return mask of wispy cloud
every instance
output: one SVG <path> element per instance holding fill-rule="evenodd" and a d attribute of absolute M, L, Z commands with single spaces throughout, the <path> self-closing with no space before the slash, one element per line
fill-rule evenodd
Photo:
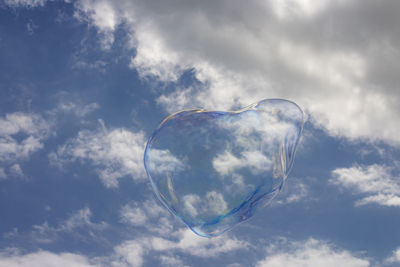
<path fill-rule="evenodd" d="M 9 168 L 10 173 L 14 176 L 17 177 L 24 177 L 24 174 L 19 164 L 15 164 L 13 165 Z"/>
<path fill-rule="evenodd" d="M 59 146 L 57 152 L 54 152 L 49 155 L 50 162 L 54 165 L 62 165 L 75 161 L 88 162 L 95 167 L 103 183 L 108 187 L 118 187 L 118 179 L 129 175 L 135 180 L 140 180 L 145 178 L 145 174 L 143 164 L 143 153 L 146 140 L 143 132 L 134 132 L 121 128 L 110 130 L 106 129 L 103 122 L 101 121 L 102 127 L 96 131 L 81 130 L 75 138 L 71 138 L 63 145 Z"/>
<path fill-rule="evenodd" d="M 113 7 L 113 3 L 106 1 L 98 1 L 82 0 L 75 2 L 75 12 L 74 16 L 81 21 L 85 21 L 92 25 L 96 26 L 101 37 L 102 48 L 105 50 L 109 50 L 114 42 L 114 32 L 116 28 L 120 22 L 120 17 L 115 11 Z"/>
<path fill-rule="evenodd" d="M 105 69 L 108 64 L 108 63 L 102 60 L 97 60 L 93 62 L 88 62 L 81 59 L 76 59 L 74 64 L 73 67 L 77 69 L 89 69 L 98 71 L 104 73 L 105 71 Z"/>
<path fill-rule="evenodd" d="M 349 168 L 338 168 L 332 171 L 332 177 L 329 181 L 334 184 L 353 191 L 356 194 L 362 195 L 362 198 L 355 203 L 356 206 L 364 205 L 373 203 L 385 206 L 400 206 L 400 184 L 397 176 L 393 175 L 394 167 L 390 167 L 386 165 L 373 164 L 373 165 L 366 166 L 356 165 Z"/>
<path fill-rule="evenodd" d="M 6 179 L 7 177 L 6 172 L 5 174 L 4 168 L 0 168 L 0 181 L 2 179 Z"/>
<path fill-rule="evenodd" d="M 91 236 L 91 238 L 96 239 L 96 235 L 99 231 L 103 231 L 108 227 L 108 223 L 102 222 L 96 223 L 91 221 L 92 214 L 91 210 L 87 206 L 81 209 L 72 213 L 64 220 L 63 220 L 54 226 L 49 225 L 47 221 L 40 225 L 34 225 L 33 230 L 29 235 L 31 239 L 35 242 L 42 243 L 49 243 L 54 242 L 59 239 L 62 235 L 67 233 L 73 236 L 82 238 L 87 236 Z M 87 233 L 81 235 L 78 230 L 83 230 Z"/>
<path fill-rule="evenodd" d="M 311 193 L 312 191 L 307 183 L 312 184 L 312 178 L 302 178 L 302 179 L 295 177 L 289 177 L 285 183 L 281 191 L 276 198 L 277 199 L 270 204 L 273 205 L 283 205 L 300 202 L 307 201 L 314 199 Z"/>
<path fill-rule="evenodd" d="M 22 113 L 16 112 L 18 113 L 11 113 L 7 114 L 3 117 L 0 117 L 0 145 L 1 147 L 0 160 L 5 161 L 11 161 L 16 159 L 28 157 L 32 153 L 43 147 L 41 141 L 49 135 L 50 131 L 50 126 L 40 115 L 34 114 Z M 24 136 L 21 138 L 17 138 L 18 133 L 19 134 Z"/>
<path fill-rule="evenodd" d="M 31 19 L 26 25 L 27 30 L 29 35 L 33 35 L 35 31 L 38 27 Z"/>
<path fill-rule="evenodd" d="M 4 0 L 4 3 L 10 7 L 14 7 L 14 8 L 18 7 L 31 8 L 42 6 L 44 6 L 46 2 L 50 1 L 52 0 Z"/>
<path fill-rule="evenodd" d="M 54 114 L 55 116 L 57 112 L 67 113 L 71 113 L 75 115 L 80 118 L 82 118 L 91 113 L 99 109 L 99 104 L 95 103 L 91 103 L 87 104 L 77 103 L 79 101 L 73 101 L 75 102 L 69 101 L 62 101 L 56 106 L 58 107 L 54 110 L 50 112 Z"/>
<path fill-rule="evenodd" d="M 0 164 L 6 168 L 9 166 L 8 172 L 16 176 L 23 176 L 22 170 L 18 162 L 29 159 L 31 155 L 44 147 L 44 140 L 50 136 L 51 132 L 51 124 L 45 120 L 42 116 L 35 114 L 17 112 L 7 114 L 3 117 L 0 117 Z M 6 174 L 7 173 L 4 168 L 2 174 Z"/>

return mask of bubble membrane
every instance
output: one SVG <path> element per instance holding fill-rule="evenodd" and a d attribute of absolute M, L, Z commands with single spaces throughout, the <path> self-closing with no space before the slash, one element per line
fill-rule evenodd
<path fill-rule="evenodd" d="M 269 203 L 280 191 L 291 168 L 304 123 L 304 112 L 293 102 L 281 99 L 265 99 L 237 111 L 209 111 L 200 109 L 186 110 L 171 115 L 162 122 L 147 143 L 144 156 L 144 165 L 155 193 L 160 201 L 198 235 L 208 237 L 216 236 L 247 220 L 261 207 Z"/>

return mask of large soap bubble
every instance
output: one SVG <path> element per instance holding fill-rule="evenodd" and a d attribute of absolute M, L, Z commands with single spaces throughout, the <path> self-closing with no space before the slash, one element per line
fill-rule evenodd
<path fill-rule="evenodd" d="M 160 201 L 198 235 L 209 237 L 218 235 L 251 217 L 259 207 L 266 205 L 278 194 L 291 168 L 304 123 L 303 112 L 295 103 L 281 99 L 266 99 L 238 111 L 230 112 L 195 109 L 182 111 L 169 116 L 162 122 L 149 140 L 145 149 L 144 164 L 154 190 Z"/>

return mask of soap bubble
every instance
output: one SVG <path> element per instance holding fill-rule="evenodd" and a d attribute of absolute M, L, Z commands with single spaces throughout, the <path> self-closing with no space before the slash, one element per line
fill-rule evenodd
<path fill-rule="evenodd" d="M 253 216 L 256 210 L 270 202 L 279 192 L 292 166 L 296 148 L 304 125 L 303 112 L 295 103 L 281 99 L 266 99 L 238 111 L 230 112 L 195 109 L 182 111 L 169 116 L 162 122 L 147 143 L 144 158 L 145 168 L 157 196 L 164 205 L 198 235 L 209 237 L 218 235 Z"/>

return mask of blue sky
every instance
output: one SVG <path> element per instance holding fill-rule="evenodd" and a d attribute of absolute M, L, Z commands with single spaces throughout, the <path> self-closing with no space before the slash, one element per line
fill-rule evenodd
<path fill-rule="evenodd" d="M 400 266 L 400 181 L 399 149 L 400 139 L 399 79 L 400 33 L 398 29 L 400 5 L 399 1 L 339 0 L 313 2 L 305 0 L 235 1 L 192 1 L 88 0 L 66 1 L 34 0 L 2 0 L 0 7 L 0 266 L 338 266 Z M 304 109 L 307 119 L 292 170 L 281 192 L 270 205 L 261 210 L 250 220 L 213 239 L 198 237 L 156 200 L 143 166 L 143 154 L 146 141 L 164 118 L 174 112 L 189 108 L 205 108 L 211 110 L 229 110 L 241 108 L 265 98 L 284 98 L 294 101 Z"/>

